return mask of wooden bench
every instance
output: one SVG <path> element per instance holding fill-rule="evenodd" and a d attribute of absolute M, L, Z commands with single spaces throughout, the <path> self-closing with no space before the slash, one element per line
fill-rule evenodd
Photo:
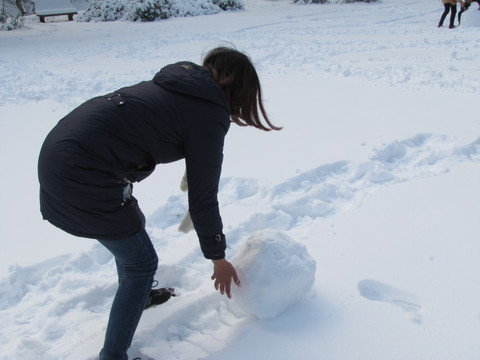
<path fill-rule="evenodd" d="M 78 13 L 76 8 L 74 8 L 69 0 L 35 0 L 35 11 L 36 15 L 40 17 L 40 22 L 45 23 L 45 17 L 50 16 L 56 16 L 67 15 L 69 21 L 73 21 L 73 15 Z"/>

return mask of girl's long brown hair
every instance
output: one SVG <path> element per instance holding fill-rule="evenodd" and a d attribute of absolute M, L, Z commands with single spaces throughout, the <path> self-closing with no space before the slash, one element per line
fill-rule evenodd
<path fill-rule="evenodd" d="M 212 72 L 214 80 L 223 90 L 231 106 L 231 120 L 239 126 L 252 126 L 266 131 L 283 129 L 280 127 L 276 127 L 270 122 L 263 105 L 261 88 L 259 79 L 255 69 L 250 59 L 244 54 L 232 48 L 226 47 L 217 47 L 209 52 L 206 56 L 203 62 L 203 66 L 209 68 Z M 267 125 L 263 124 L 260 117 L 260 112 Z"/>

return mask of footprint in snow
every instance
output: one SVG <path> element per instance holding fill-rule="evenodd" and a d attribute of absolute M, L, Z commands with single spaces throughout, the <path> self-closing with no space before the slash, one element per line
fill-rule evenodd
<path fill-rule="evenodd" d="M 371 279 L 367 279 L 359 282 L 358 287 L 361 296 L 372 301 L 378 301 L 390 303 L 397 306 L 410 313 L 410 319 L 417 323 L 422 323 L 422 316 L 421 314 L 423 309 L 418 298 L 414 295 L 410 293 Z"/>

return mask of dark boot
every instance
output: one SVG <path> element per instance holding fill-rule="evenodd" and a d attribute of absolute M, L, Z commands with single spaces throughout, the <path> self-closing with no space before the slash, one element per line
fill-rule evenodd
<path fill-rule="evenodd" d="M 169 300 L 171 296 L 176 296 L 173 288 L 162 288 L 158 289 L 152 289 L 146 304 L 145 309 L 150 308 L 150 307 L 162 304 Z"/>

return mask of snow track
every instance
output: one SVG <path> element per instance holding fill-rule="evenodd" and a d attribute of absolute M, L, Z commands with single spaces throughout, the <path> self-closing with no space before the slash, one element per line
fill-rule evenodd
<path fill-rule="evenodd" d="M 222 181 L 219 199 L 225 212 L 242 212 L 238 209 L 261 209 L 260 213 L 253 213 L 250 218 L 231 227 L 226 234 L 229 241 L 229 256 L 236 253 L 243 240 L 256 231 L 268 228 L 280 229 L 301 241 L 300 235 L 334 215 L 357 206 L 367 196 L 383 186 L 435 176 L 454 169 L 461 162 L 478 162 L 480 158 L 480 141 L 458 146 L 449 137 L 420 134 L 411 138 L 378 147 L 369 161 L 361 164 L 342 162 L 324 165 L 269 188 L 261 185 L 253 179 L 229 178 Z M 30 359 L 34 352 L 37 359 L 76 359 L 80 357 L 70 353 L 70 347 L 82 347 L 91 343 L 100 346 L 112 297 L 116 287 L 113 261 L 103 247 L 96 245 L 89 251 L 76 256 L 61 256 L 30 267 L 14 266 L 9 276 L 0 282 L 0 292 L 8 295 L 2 297 L 0 321 L 7 329 L 16 329 L 2 335 L 0 351 L 6 359 Z M 196 247 L 194 234 L 185 235 L 177 232 L 176 228 L 186 208 L 186 197 L 183 193 L 172 197 L 146 223 L 160 257 L 160 266 L 156 277 L 162 286 L 174 286 L 178 295 L 165 304 L 145 312 L 133 350 L 154 358 L 159 352 L 162 359 L 199 359 L 224 348 L 244 324 L 255 319 L 254 315 L 232 309 L 229 301 L 215 292 L 209 278 L 211 269 Z M 421 323 L 420 306 L 406 293 L 376 281 L 359 279 L 360 294 L 367 299 L 392 303 L 411 313 L 413 321 Z M 256 280 L 257 292 L 262 292 L 261 283 L 269 283 L 268 274 L 259 273 L 263 278 Z M 292 285 L 283 283 L 284 291 L 290 292 Z"/>

